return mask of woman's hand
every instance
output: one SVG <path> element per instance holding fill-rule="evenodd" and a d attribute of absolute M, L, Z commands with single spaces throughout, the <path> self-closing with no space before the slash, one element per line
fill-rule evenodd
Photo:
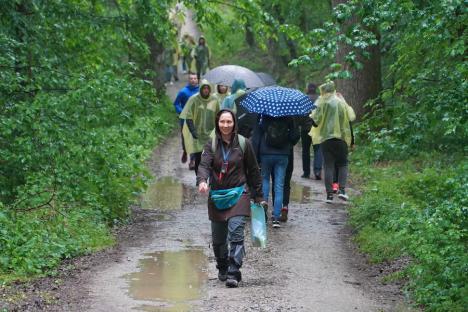
<path fill-rule="evenodd" d="M 200 182 L 198 188 L 200 193 L 204 194 L 208 192 L 208 186 L 206 182 Z"/>

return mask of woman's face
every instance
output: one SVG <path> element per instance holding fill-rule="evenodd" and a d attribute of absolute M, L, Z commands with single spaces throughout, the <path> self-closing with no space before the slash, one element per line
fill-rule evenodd
<path fill-rule="evenodd" d="M 221 134 L 226 135 L 232 134 L 234 126 L 234 121 L 231 113 L 229 112 L 225 112 L 221 114 L 218 124 Z"/>
<path fill-rule="evenodd" d="M 218 93 L 223 94 L 227 93 L 228 89 L 228 87 L 224 85 L 218 85 Z"/>

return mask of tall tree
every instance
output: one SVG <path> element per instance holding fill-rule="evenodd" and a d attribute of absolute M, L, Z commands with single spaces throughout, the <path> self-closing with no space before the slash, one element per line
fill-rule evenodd
<path fill-rule="evenodd" d="M 338 48 L 335 59 L 335 62 L 342 65 L 342 69 L 350 73 L 353 79 L 339 79 L 336 81 L 338 90 L 344 95 L 349 104 L 351 104 L 355 110 L 358 118 L 362 117 L 366 112 L 365 104 L 368 100 L 376 98 L 379 94 L 382 88 L 380 47 L 379 43 L 367 47 L 364 51 L 356 52 L 356 48 L 347 44 L 346 40 L 338 42 Z M 352 16 L 341 23 L 340 28 L 341 34 L 347 38 L 351 37 L 355 30 L 355 26 L 360 24 L 359 18 L 356 14 L 352 14 Z M 340 9 L 340 5 L 348 2 L 348 0 L 331 0 L 334 9 Z M 377 30 L 372 30 L 376 36 L 378 38 Z"/>

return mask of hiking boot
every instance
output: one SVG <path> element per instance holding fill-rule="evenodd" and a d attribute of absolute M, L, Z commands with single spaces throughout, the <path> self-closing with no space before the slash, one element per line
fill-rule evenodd
<path fill-rule="evenodd" d="M 281 209 L 281 213 L 279 219 L 280 222 L 286 222 L 288 219 L 288 207 L 284 207 Z"/>
<path fill-rule="evenodd" d="M 306 178 L 306 179 L 310 178 L 310 175 L 304 174 L 300 176 L 302 177 L 300 178 Z"/>
<path fill-rule="evenodd" d="M 332 186 L 333 193 L 336 193 L 334 194 L 338 193 L 339 188 L 339 184 L 337 183 L 333 183 Z"/>
<path fill-rule="evenodd" d="M 342 199 L 340 200 L 348 201 L 349 197 L 345 192 L 345 190 L 344 189 L 340 189 L 338 193 L 338 198 Z"/>
<path fill-rule="evenodd" d="M 187 153 L 185 152 L 184 151 L 181 158 L 181 162 L 184 163 L 188 162 L 187 161 Z"/>
<path fill-rule="evenodd" d="M 272 221 L 272 227 L 275 228 L 279 228 L 281 227 L 280 224 L 279 220 L 276 220 L 276 219 Z"/>
<path fill-rule="evenodd" d="M 239 284 L 242 279 L 241 276 L 241 272 L 239 271 L 230 273 L 227 274 L 226 285 L 226 286 L 230 288 L 234 288 L 238 287 Z"/>
<path fill-rule="evenodd" d="M 333 193 L 327 193 L 326 202 L 326 203 L 330 203 L 330 205 L 333 201 Z"/>
<path fill-rule="evenodd" d="M 321 180 L 322 178 L 321 179 L 321 174 L 319 173 L 317 174 L 315 174 L 315 179 L 317 180 Z"/>
<path fill-rule="evenodd" d="M 221 281 L 226 281 L 228 277 L 228 275 L 227 268 L 223 268 L 225 269 L 218 269 L 218 279 Z"/>

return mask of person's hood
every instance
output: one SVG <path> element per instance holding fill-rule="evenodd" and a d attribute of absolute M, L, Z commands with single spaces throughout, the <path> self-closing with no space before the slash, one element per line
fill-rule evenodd
<path fill-rule="evenodd" d="M 329 81 L 319 86 L 320 94 L 322 96 L 326 94 L 333 93 L 336 91 L 335 85 L 333 81 Z"/>
<path fill-rule="evenodd" d="M 233 111 L 233 110 L 227 108 L 223 108 L 216 114 L 215 123 L 215 132 L 218 138 L 221 138 L 221 133 L 219 127 L 219 120 L 222 113 L 226 112 L 230 112 L 233 118 L 234 123 L 233 134 L 237 134 L 238 133 L 237 122 L 236 114 Z"/>
<path fill-rule="evenodd" d="M 209 82 L 207 81 L 209 80 L 203 79 L 200 84 L 199 87 L 199 92 L 200 98 L 204 99 L 203 98 L 201 95 L 201 90 L 202 90 L 204 86 L 208 86 L 210 90 L 210 94 L 208 98 L 209 99 L 212 95 L 212 88 Z"/>
<path fill-rule="evenodd" d="M 203 39 L 204 39 L 205 42 L 204 43 L 206 46 L 206 37 L 203 35 L 201 35 L 198 39 L 198 44 L 200 44 L 200 40 Z"/>
<path fill-rule="evenodd" d="M 241 89 L 245 90 L 246 88 L 245 81 L 242 79 L 235 79 L 231 87 L 231 93 L 233 94 L 237 92 L 237 91 Z"/>

